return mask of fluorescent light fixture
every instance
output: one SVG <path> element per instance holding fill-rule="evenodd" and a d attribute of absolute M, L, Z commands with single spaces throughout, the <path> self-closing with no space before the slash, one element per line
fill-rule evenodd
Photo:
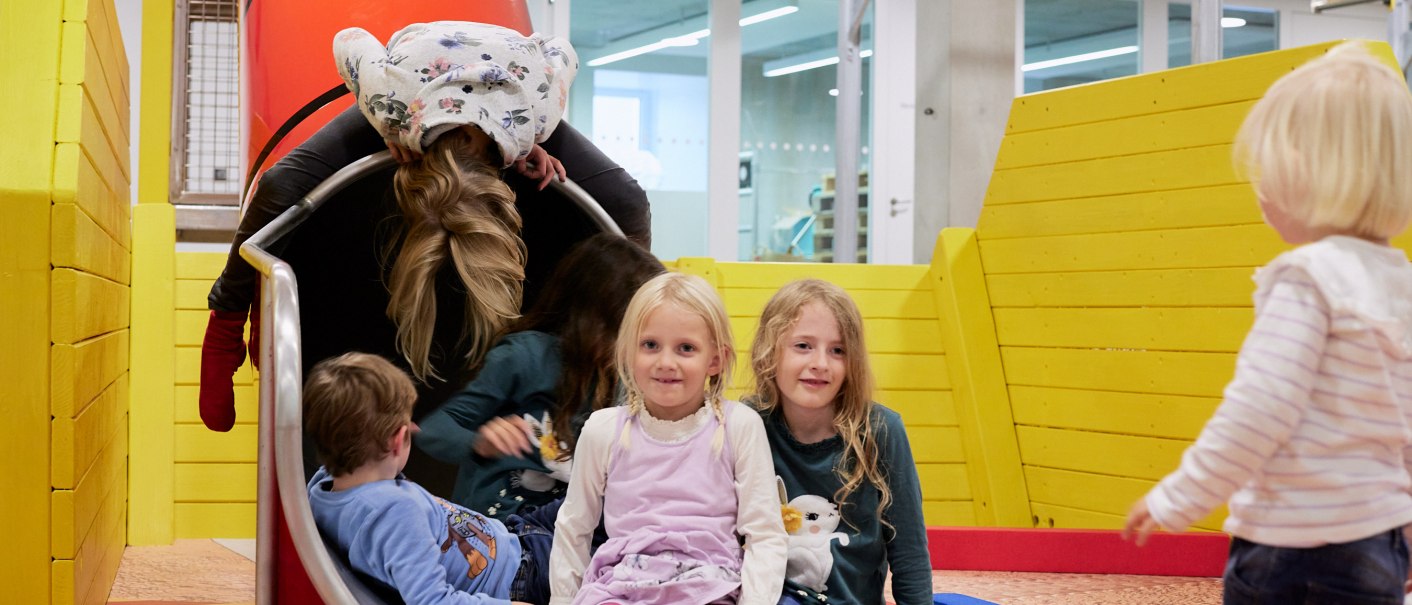
<path fill-rule="evenodd" d="M 703 29 L 680 36 L 668 37 L 651 43 L 600 57 L 587 61 L 587 66 L 596 67 L 608 64 L 671 47 L 681 47 L 694 46 L 702 39 L 710 35 L 710 29 Z M 799 10 L 797 6 L 791 5 L 786 5 L 740 19 L 738 23 L 742 27 L 759 23 L 794 13 Z"/>
<path fill-rule="evenodd" d="M 1111 57 L 1135 53 L 1138 51 L 1138 47 L 1133 45 L 1086 53 L 1026 64 L 1022 65 L 1022 71 L 1027 72 Z"/>
<path fill-rule="evenodd" d="M 840 61 L 838 55 L 829 57 L 786 65 L 782 67 L 772 68 L 767 68 L 763 73 L 764 77 L 775 77 L 795 73 L 826 66 L 837 64 Z M 870 48 L 859 53 L 860 58 L 868 58 L 872 56 L 873 52 Z"/>
<path fill-rule="evenodd" d="M 752 16 L 741 18 L 738 23 L 742 27 L 758 23 L 797 12 L 799 10 L 797 6 L 789 5 L 760 13 Z"/>
<path fill-rule="evenodd" d="M 834 96 L 834 97 L 838 96 L 839 92 L 837 88 L 833 88 L 828 91 L 829 96 Z"/>
<path fill-rule="evenodd" d="M 1221 28 L 1236 28 L 1244 26 L 1248 23 L 1245 19 L 1237 17 L 1222 17 L 1221 22 Z"/>

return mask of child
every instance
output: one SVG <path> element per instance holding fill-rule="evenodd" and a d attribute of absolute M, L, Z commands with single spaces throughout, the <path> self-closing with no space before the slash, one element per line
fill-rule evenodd
<path fill-rule="evenodd" d="M 1359 44 L 1349 42 L 1279 79 L 1253 108 L 1237 136 L 1236 157 L 1249 171 L 1266 222 L 1294 248 L 1255 273 L 1255 321 L 1237 359 L 1235 374 L 1216 413 L 1184 456 L 1180 467 L 1133 506 L 1123 531 L 1141 544 L 1154 527 L 1180 532 L 1229 498 L 1229 515 L 1223 528 L 1234 536 L 1224 577 L 1224 603 L 1401 603 L 1409 556 L 1401 527 L 1412 521 L 1408 450 L 1412 443 L 1412 268 L 1403 252 L 1388 245 L 1388 238 L 1405 229 L 1412 209 L 1412 98 L 1400 74 L 1372 57 Z"/>
<path fill-rule="evenodd" d="M 400 475 L 410 452 L 415 388 L 406 374 L 381 357 L 355 352 L 320 362 L 311 372 L 304 390 L 305 428 L 315 443 L 322 466 L 308 486 L 312 514 L 320 531 L 346 555 L 352 569 L 397 592 L 405 603 L 498 604 L 511 597 L 517 602 L 545 603 L 545 565 L 550 529 L 532 519 L 513 517 L 503 524 L 435 497 Z"/>
<path fill-rule="evenodd" d="M 884 603 L 884 580 L 891 569 L 893 600 L 899 605 L 931 604 L 932 575 L 921 504 L 920 486 L 904 425 L 897 413 L 872 401 L 872 378 L 864 343 L 862 318 L 852 299 L 840 287 L 814 278 L 786 283 L 766 305 L 753 343 L 751 360 L 755 378 L 755 405 L 763 418 L 775 465 L 789 500 L 785 508 L 790 538 L 785 603 Z"/>
<path fill-rule="evenodd" d="M 536 304 L 489 352 L 478 376 L 423 421 L 415 444 L 436 458 L 461 466 L 452 501 L 497 517 L 535 508 L 562 497 L 580 426 L 590 412 L 612 405 L 618 387 L 612 349 L 628 300 L 641 284 L 666 270 L 659 261 L 640 246 L 614 234 L 599 234 L 579 244 L 562 260 Z M 527 435 L 533 429 L 534 442 Z"/>
<path fill-rule="evenodd" d="M 593 412 L 582 429 L 567 497 L 557 521 L 551 564 L 552 603 L 710 604 L 719 603 L 773 604 L 777 601 L 783 578 L 786 542 L 775 494 L 768 448 L 759 417 L 746 407 L 722 398 L 735 357 L 729 325 L 722 303 L 710 286 L 699 277 L 669 273 L 646 282 L 631 299 L 617 340 L 616 355 L 619 380 L 628 390 L 628 405 Z M 589 560 L 589 540 L 602 517 L 609 538 Z"/>

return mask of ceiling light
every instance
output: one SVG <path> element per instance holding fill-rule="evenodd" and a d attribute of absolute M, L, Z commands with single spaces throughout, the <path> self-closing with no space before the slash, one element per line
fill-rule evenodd
<path fill-rule="evenodd" d="M 763 73 L 764 77 L 775 77 L 795 73 L 839 63 L 838 55 L 819 59 L 790 64 L 780 67 L 771 68 L 770 65 L 786 62 L 789 60 L 782 60 L 767 62 Z M 860 58 L 872 57 L 873 51 L 869 49 L 859 52 Z"/>
<path fill-rule="evenodd" d="M 710 29 L 702 29 L 680 36 L 667 37 L 651 43 L 600 57 L 587 61 L 588 66 L 597 67 L 670 47 L 683 47 L 696 45 L 700 40 L 710 35 Z M 741 18 L 738 23 L 742 27 L 759 23 L 794 13 L 799 10 L 797 6 L 791 5 L 786 5 L 750 16 Z"/>
<path fill-rule="evenodd" d="M 837 88 L 833 88 L 828 91 L 828 94 L 835 97 L 838 96 L 839 92 Z"/>
<path fill-rule="evenodd" d="M 1023 72 L 1027 72 L 1094 60 L 1135 53 L 1138 51 L 1138 47 L 1134 45 L 1075 55 L 1048 60 L 1025 64 L 1021 67 Z"/>
<path fill-rule="evenodd" d="M 1235 28 L 1244 26 L 1248 23 L 1245 19 L 1237 17 L 1222 17 L 1221 22 L 1221 28 Z"/>

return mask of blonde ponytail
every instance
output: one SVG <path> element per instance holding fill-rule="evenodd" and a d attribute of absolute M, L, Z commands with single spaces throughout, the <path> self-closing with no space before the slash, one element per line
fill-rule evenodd
<path fill-rule="evenodd" d="M 514 205 L 515 195 L 477 151 L 468 135 L 455 129 L 434 140 L 421 160 L 399 167 L 393 183 L 404 223 L 403 238 L 389 277 L 390 298 L 386 312 L 397 327 L 397 346 L 420 381 L 437 378 L 430 359 L 437 314 L 436 279 L 449 260 L 466 291 L 465 317 L 459 342 L 467 343 L 467 368 L 478 365 L 498 332 L 519 315 L 526 250 L 519 236 L 522 222 Z"/>

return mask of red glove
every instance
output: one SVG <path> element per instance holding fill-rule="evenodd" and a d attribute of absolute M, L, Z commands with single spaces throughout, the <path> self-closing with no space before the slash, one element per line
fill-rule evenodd
<path fill-rule="evenodd" d="M 222 311 L 212 310 L 203 342 L 199 397 L 200 415 L 206 427 L 214 431 L 225 432 L 231 429 L 235 420 L 235 411 L 233 387 L 233 375 L 245 360 L 246 348 L 242 338 L 247 313 L 242 311 Z"/>

